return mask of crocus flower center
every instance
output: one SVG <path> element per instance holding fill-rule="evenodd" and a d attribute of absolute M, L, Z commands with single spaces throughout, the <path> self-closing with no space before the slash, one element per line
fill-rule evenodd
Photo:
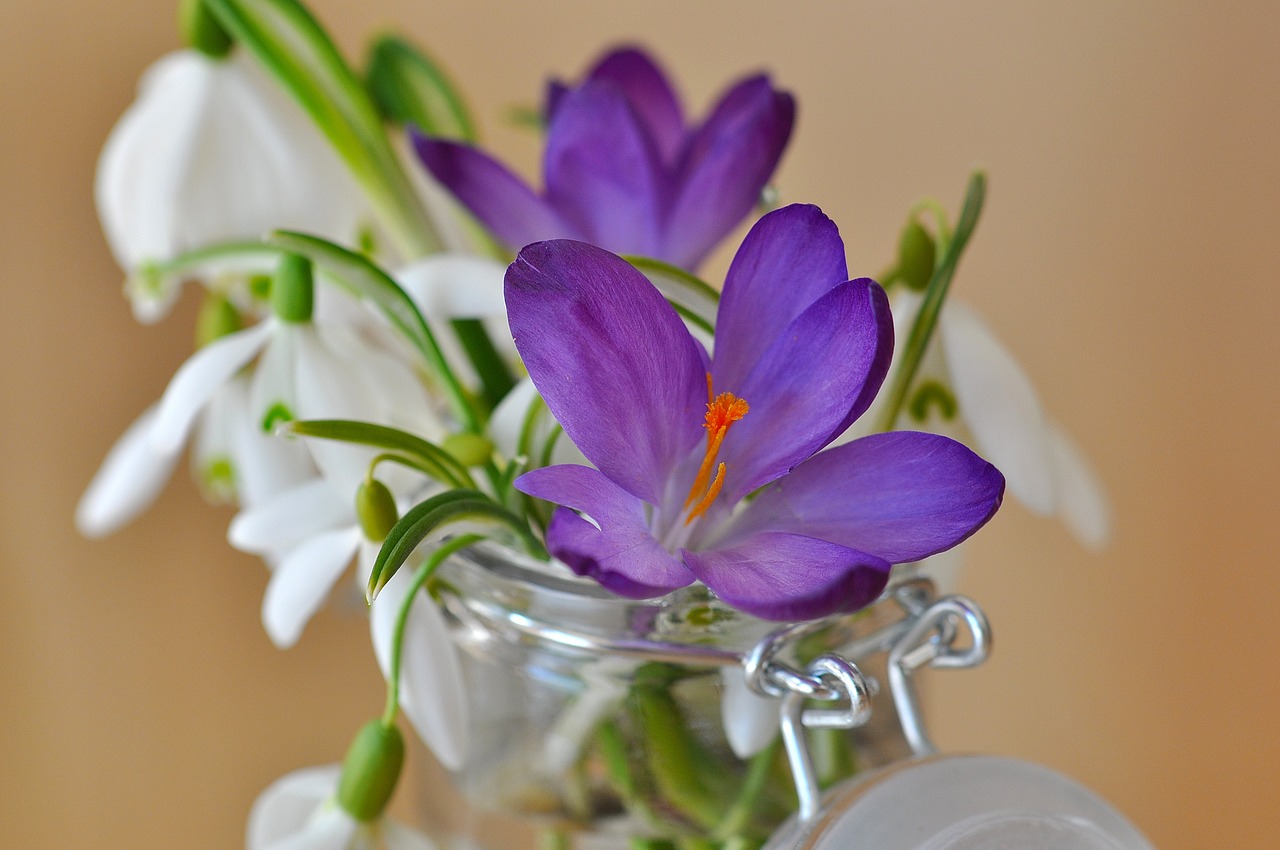
<path fill-rule="evenodd" d="M 716 459 L 724 438 L 732 424 L 743 418 L 749 411 L 749 405 L 745 400 L 727 392 L 715 395 L 712 389 L 711 375 L 707 374 L 708 400 L 704 424 L 707 431 L 707 446 L 705 455 L 685 503 L 684 508 L 692 507 L 685 520 L 686 525 L 704 513 L 714 501 L 723 486 L 726 468 L 723 462 L 716 464 Z M 716 469 L 712 479 L 712 469 Z"/>

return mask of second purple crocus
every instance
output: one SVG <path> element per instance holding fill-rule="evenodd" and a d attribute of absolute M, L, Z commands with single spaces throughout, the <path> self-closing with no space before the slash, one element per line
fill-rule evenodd
<path fill-rule="evenodd" d="M 995 514 L 1005 486 L 1001 473 L 961 444 L 939 435 L 911 432 L 879 434 L 821 451 L 867 409 L 885 376 L 894 344 L 886 295 L 873 280 L 847 280 L 843 244 L 833 223 L 815 207 L 794 205 L 764 216 L 749 233 L 728 271 L 717 319 L 714 356 L 709 357 L 658 291 L 626 261 L 596 247 L 563 239 L 526 246 L 506 273 L 506 296 L 513 337 L 531 377 L 564 430 L 596 468 L 565 464 L 530 471 L 515 482 L 519 490 L 559 505 L 547 529 L 548 549 L 573 569 L 625 597 L 650 598 L 700 580 L 729 605 L 772 621 L 807 619 L 863 607 L 882 592 L 893 564 L 923 559 L 965 539 Z"/>
<path fill-rule="evenodd" d="M 722 96 L 701 125 L 687 125 L 680 101 L 664 74 L 647 54 L 635 48 L 620 48 L 604 56 L 576 88 L 552 82 L 546 101 L 547 136 L 543 162 L 544 189 L 541 195 L 495 159 L 466 144 L 413 134 L 415 152 L 434 176 L 501 240 L 513 248 L 552 238 L 569 238 L 594 244 L 617 253 L 648 256 L 691 270 L 749 213 L 775 169 L 791 133 L 796 108 L 792 96 L 775 89 L 764 74 L 741 79 Z"/>

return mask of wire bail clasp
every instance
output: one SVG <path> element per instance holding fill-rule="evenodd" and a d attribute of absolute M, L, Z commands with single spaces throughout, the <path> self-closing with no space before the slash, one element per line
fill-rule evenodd
<path fill-rule="evenodd" d="M 814 658 L 802 672 L 778 659 L 784 647 L 831 624 L 829 620 L 800 623 L 779 629 L 762 639 L 742 661 L 747 684 L 758 693 L 781 698 L 780 717 L 782 738 L 798 794 L 800 822 L 812 822 L 821 809 L 821 794 L 816 771 L 804 728 L 851 729 L 867 724 L 872 714 L 871 698 L 879 691 L 877 681 L 863 674 L 855 663 L 842 655 L 829 653 Z M 937 751 L 927 733 L 912 677 L 922 666 L 961 669 L 978 665 L 988 657 L 992 640 L 990 625 L 978 605 L 964 596 L 949 596 L 931 601 L 929 587 L 907 582 L 892 591 L 904 612 L 903 618 L 841 649 L 859 658 L 887 652 L 888 683 L 906 741 L 915 757 L 930 755 Z M 839 708 L 805 708 L 809 701 L 844 703 Z"/>
<path fill-rule="evenodd" d="M 922 667 L 962 669 L 978 666 L 988 658 L 992 641 L 991 628 L 985 615 L 975 602 L 963 596 L 953 595 L 938 599 L 917 615 L 913 623 L 898 639 L 889 651 L 887 668 L 890 690 L 904 735 L 915 756 L 935 755 L 936 748 L 925 729 L 918 696 L 911 676 Z M 970 645 L 958 650 L 959 623 L 965 624 Z"/>

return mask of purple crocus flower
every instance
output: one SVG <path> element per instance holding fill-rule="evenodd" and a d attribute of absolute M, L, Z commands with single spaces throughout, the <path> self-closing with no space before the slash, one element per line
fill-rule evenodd
<path fill-rule="evenodd" d="M 572 88 L 553 81 L 547 94 L 547 139 L 543 163 L 545 189 L 541 196 L 495 159 L 467 144 L 413 135 L 415 150 L 428 169 L 501 240 L 514 248 L 541 240 L 572 237 L 616 252 L 652 257 L 692 270 L 751 210 L 776 167 L 793 127 L 795 105 L 791 95 L 775 90 L 763 74 L 738 81 L 719 100 L 702 126 L 687 126 L 679 100 L 664 74 L 643 51 L 624 47 L 603 56 L 581 84 Z"/>
<path fill-rule="evenodd" d="M 998 470 L 962 445 L 943 436 L 912 432 L 878 434 L 819 452 L 867 408 L 884 378 L 893 346 L 891 315 L 883 290 L 871 279 L 847 280 L 843 244 L 833 223 L 813 206 L 790 206 L 763 217 L 748 234 L 728 273 L 718 314 L 714 357 L 709 357 L 664 298 L 628 262 L 583 242 L 553 241 L 526 246 L 506 273 L 506 297 L 513 336 L 531 377 L 566 433 L 597 468 L 563 464 L 531 471 L 515 482 L 523 492 L 559 504 L 546 531 L 549 550 L 573 569 L 623 596 L 645 599 L 700 580 L 728 604 L 773 621 L 803 619 L 860 608 L 882 592 L 892 564 L 922 559 L 961 542 L 989 519 L 1000 504 L 1005 482 Z"/>

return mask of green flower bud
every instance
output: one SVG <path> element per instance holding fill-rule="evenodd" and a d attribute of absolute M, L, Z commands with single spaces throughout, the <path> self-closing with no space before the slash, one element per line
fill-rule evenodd
<path fill-rule="evenodd" d="M 926 289 L 934 272 L 936 257 L 936 246 L 933 238 L 923 226 L 913 217 L 909 220 L 900 237 L 898 257 L 898 272 L 900 277 L 911 290 L 922 291 Z"/>
<path fill-rule="evenodd" d="M 908 403 L 907 409 L 912 419 L 919 424 L 926 424 L 931 411 L 936 411 L 942 420 L 949 421 L 954 419 L 958 411 L 958 401 L 949 389 L 938 381 L 926 380 L 919 385 Z"/>
<path fill-rule="evenodd" d="M 293 254 L 284 254 L 273 278 L 271 289 L 271 305 L 276 316 L 285 322 L 302 323 L 310 321 L 312 314 L 314 299 L 314 280 L 312 261 L 302 256 Z"/>
<path fill-rule="evenodd" d="M 195 330 L 195 339 L 197 348 L 201 348 L 216 340 L 242 329 L 243 323 L 240 314 L 227 298 L 221 294 L 211 291 L 207 292 L 197 315 Z"/>
<path fill-rule="evenodd" d="M 446 437 L 441 446 L 444 450 L 465 466 L 472 467 L 481 465 L 491 458 L 494 447 L 493 443 L 485 437 L 472 433 L 455 433 Z"/>
<path fill-rule="evenodd" d="M 221 25 L 203 0 L 180 0 L 178 14 L 179 29 L 185 42 L 194 49 L 214 59 L 222 58 L 229 53 L 233 45 L 233 39 Z"/>
<path fill-rule="evenodd" d="M 397 727 L 376 720 L 368 723 L 357 734 L 345 758 L 337 794 L 338 804 L 358 822 L 371 822 L 381 815 L 394 791 L 402 766 L 404 754 L 404 740 Z"/>
<path fill-rule="evenodd" d="M 373 542 L 382 542 L 400 517 L 394 499 L 389 489 L 381 482 L 375 479 L 367 479 L 358 486 L 355 500 L 356 512 L 364 537 Z"/>
<path fill-rule="evenodd" d="M 476 142 L 475 128 L 461 95 L 439 66 L 417 48 L 402 39 L 388 35 L 379 38 L 371 47 L 367 77 L 367 86 L 381 114 L 389 121 L 414 124 L 429 136 Z"/>

